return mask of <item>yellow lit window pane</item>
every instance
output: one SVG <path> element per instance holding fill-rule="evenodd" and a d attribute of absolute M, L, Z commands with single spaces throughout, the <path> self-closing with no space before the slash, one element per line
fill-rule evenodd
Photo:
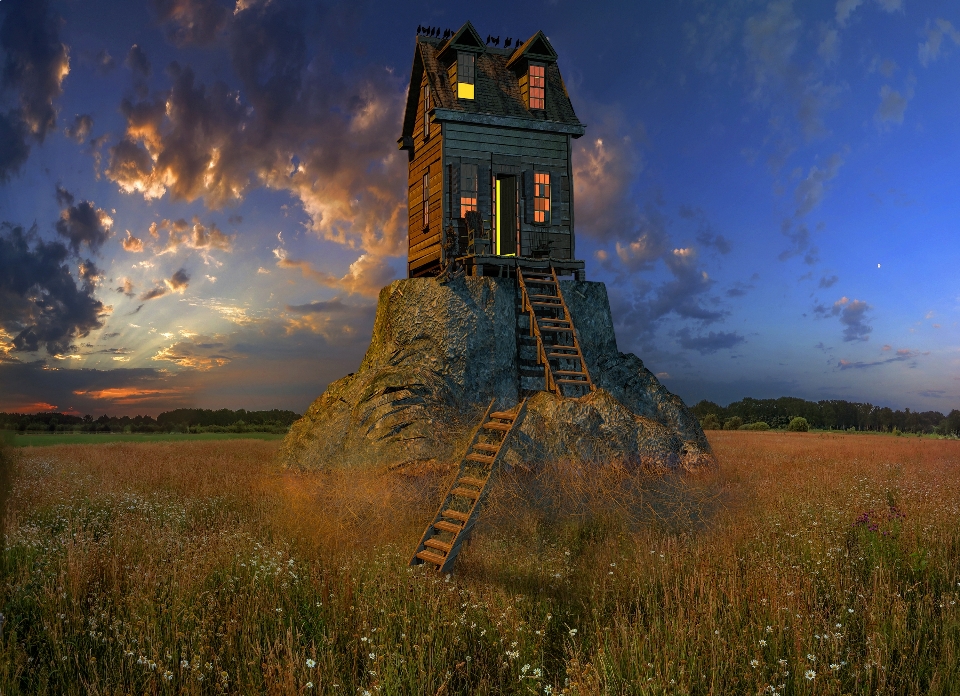
<path fill-rule="evenodd" d="M 457 82 L 458 98 L 463 99 L 474 99 L 475 91 L 475 85 L 461 82 Z"/>
<path fill-rule="evenodd" d="M 477 199 L 469 197 L 461 197 L 460 201 L 461 203 L 461 212 L 460 217 L 465 218 L 467 213 L 468 212 L 477 210 Z"/>

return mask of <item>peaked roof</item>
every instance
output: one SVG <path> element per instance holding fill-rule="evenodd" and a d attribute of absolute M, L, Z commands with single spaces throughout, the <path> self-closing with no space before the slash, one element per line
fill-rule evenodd
<path fill-rule="evenodd" d="M 421 85 L 424 79 L 431 87 L 434 108 L 479 116 L 508 117 L 513 124 L 524 121 L 540 121 L 535 125 L 539 131 L 551 123 L 561 124 L 582 134 L 583 126 L 576 115 L 557 65 L 557 54 L 541 30 L 517 48 L 501 48 L 485 45 L 471 23 L 467 23 L 448 40 L 418 35 L 404 114 L 402 136 L 411 136 L 415 130 Z M 546 64 L 546 97 L 544 109 L 532 111 L 527 108 L 521 95 L 518 76 L 514 71 L 524 60 L 535 60 Z M 446 68 L 453 61 L 457 48 L 476 53 L 475 99 L 471 100 L 458 99 L 450 82 Z"/>
<path fill-rule="evenodd" d="M 517 49 L 507 63 L 507 67 L 511 68 L 519 61 L 524 58 L 547 62 L 556 62 L 558 56 L 546 36 L 540 30 Z"/>
<path fill-rule="evenodd" d="M 485 50 L 485 45 L 479 34 L 476 31 L 471 22 L 468 21 L 445 43 L 439 51 L 438 55 L 444 58 L 449 50 L 462 49 L 481 52 Z"/>

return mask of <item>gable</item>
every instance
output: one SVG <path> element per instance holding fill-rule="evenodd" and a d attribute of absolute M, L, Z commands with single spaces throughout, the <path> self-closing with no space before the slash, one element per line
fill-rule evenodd
<path fill-rule="evenodd" d="M 515 51 L 507 63 L 507 67 L 512 69 L 520 66 L 531 60 L 541 62 L 553 63 L 557 61 L 558 55 L 542 31 L 538 31 L 534 36 L 529 39 L 519 48 Z"/>

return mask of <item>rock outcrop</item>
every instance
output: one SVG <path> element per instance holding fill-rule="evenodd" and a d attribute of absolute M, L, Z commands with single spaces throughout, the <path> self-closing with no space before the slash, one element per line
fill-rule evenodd
<path fill-rule="evenodd" d="M 454 462 L 466 446 L 466 439 L 492 398 L 499 408 L 511 407 L 530 386 L 530 377 L 521 379 L 519 367 L 518 291 L 513 280 L 469 276 L 445 283 L 431 278 L 398 280 L 381 290 L 371 345 L 358 371 L 331 384 L 290 431 L 281 448 L 281 461 L 287 466 L 305 469 L 402 466 L 427 462 Z M 714 462 L 701 426 L 677 397 L 666 390 L 635 355 L 618 353 L 605 285 L 596 282 L 561 281 L 562 287 L 596 391 L 579 399 L 561 399 L 549 392 L 537 391 L 529 398 L 525 418 L 518 424 L 504 457 L 508 464 L 536 467 L 560 459 L 604 460 L 614 458 L 642 464 L 692 468 Z"/>

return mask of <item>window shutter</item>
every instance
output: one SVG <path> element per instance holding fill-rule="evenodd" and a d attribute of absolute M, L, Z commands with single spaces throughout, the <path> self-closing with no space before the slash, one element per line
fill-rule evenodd
<path fill-rule="evenodd" d="M 459 163 L 452 163 L 448 165 L 449 171 L 450 211 L 449 216 L 452 220 L 460 218 L 460 179 L 461 175 Z"/>
<path fill-rule="evenodd" d="M 524 170 L 523 176 L 524 216 L 524 222 L 528 224 L 532 224 L 534 219 L 534 172 L 531 170 Z"/>
<path fill-rule="evenodd" d="M 560 226 L 563 213 L 562 172 L 553 170 L 550 174 L 551 215 L 551 226 Z"/>
<path fill-rule="evenodd" d="M 488 164 L 480 164 L 478 167 L 478 211 L 483 219 L 488 220 L 492 220 L 493 216 L 492 211 L 491 169 Z"/>

